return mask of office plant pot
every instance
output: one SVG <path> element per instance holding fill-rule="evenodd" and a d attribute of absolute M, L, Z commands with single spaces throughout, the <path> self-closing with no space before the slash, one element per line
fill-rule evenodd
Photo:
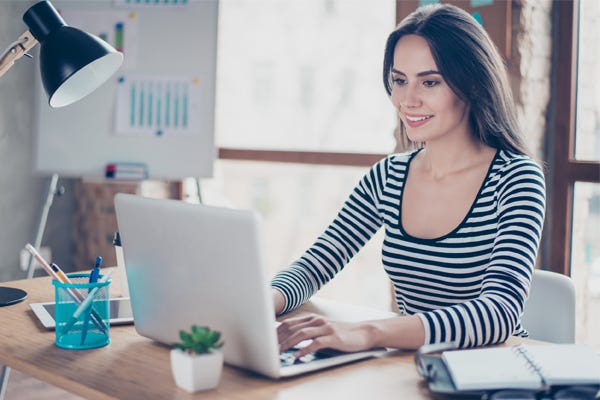
<path fill-rule="evenodd" d="M 221 351 L 217 350 L 212 350 L 211 352 L 203 354 L 193 354 L 177 349 L 172 349 L 170 354 L 171 368 L 176 385 L 189 392 L 193 392 L 212 389 L 218 386 L 223 368 L 223 355 Z"/>

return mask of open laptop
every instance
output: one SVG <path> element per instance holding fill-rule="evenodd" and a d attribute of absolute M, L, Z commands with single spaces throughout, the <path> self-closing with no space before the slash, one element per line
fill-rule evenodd
<path fill-rule="evenodd" d="M 193 324 L 209 327 L 222 332 L 225 344 L 222 349 L 226 363 L 254 371 L 272 378 L 292 376 L 385 353 L 382 349 L 357 353 L 316 353 L 301 360 L 290 360 L 289 356 L 279 354 L 273 303 L 269 280 L 263 269 L 258 216 L 255 212 L 185 203 L 177 200 L 152 199 L 119 193 L 115 197 L 115 206 L 125 261 L 127 278 L 136 330 L 141 335 L 166 344 L 179 342 L 179 329 L 188 329 Z M 382 317 L 391 315 L 382 311 Z"/>

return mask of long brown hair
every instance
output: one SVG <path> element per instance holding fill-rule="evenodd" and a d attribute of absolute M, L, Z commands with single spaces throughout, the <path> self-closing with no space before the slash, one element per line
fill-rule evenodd
<path fill-rule="evenodd" d="M 515 107 L 505 66 L 499 53 L 482 26 L 467 12 L 455 6 L 447 4 L 438 4 L 421 7 L 406 17 L 389 36 L 386 44 L 383 67 L 383 82 L 388 95 L 391 95 L 393 83 L 391 77 L 395 47 L 401 37 L 411 34 L 423 37 L 427 42 L 438 69 L 454 93 L 470 107 L 469 121 L 476 137 L 487 145 L 519 154 L 531 155 L 524 141 L 518 124 Z M 405 127 L 400 125 L 402 136 L 406 136 Z"/>

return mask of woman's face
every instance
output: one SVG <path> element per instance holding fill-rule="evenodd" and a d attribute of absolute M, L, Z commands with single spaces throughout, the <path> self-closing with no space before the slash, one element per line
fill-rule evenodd
<path fill-rule="evenodd" d="M 398 111 L 400 118 L 404 125 L 409 139 L 414 142 L 431 142 L 436 140 L 470 133 L 468 118 L 468 106 L 458 98 L 446 83 L 439 72 L 426 40 L 419 35 L 405 35 L 397 42 L 394 53 L 394 60 L 392 68 L 392 78 L 393 82 L 391 98 L 392 102 Z"/>

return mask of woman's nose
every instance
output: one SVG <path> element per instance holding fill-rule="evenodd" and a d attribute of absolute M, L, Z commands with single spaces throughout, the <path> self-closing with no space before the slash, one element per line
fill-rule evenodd
<path fill-rule="evenodd" d="M 421 103 L 417 88 L 411 85 L 407 85 L 401 89 L 401 93 L 399 103 L 401 107 L 410 108 L 418 107 Z"/>

